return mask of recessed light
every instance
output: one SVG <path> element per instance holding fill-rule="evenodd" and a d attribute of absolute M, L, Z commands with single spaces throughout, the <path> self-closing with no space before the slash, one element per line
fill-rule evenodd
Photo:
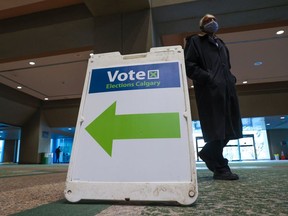
<path fill-rule="evenodd" d="M 275 33 L 278 35 L 280 35 L 284 33 L 284 30 L 280 30 Z"/>
<path fill-rule="evenodd" d="M 259 66 L 263 64 L 263 62 L 259 61 L 258 61 L 254 63 L 254 66 Z"/>
<path fill-rule="evenodd" d="M 49 100 L 48 97 L 45 97 L 44 100 L 47 100 L 45 101 Z"/>
<path fill-rule="evenodd" d="M 17 86 L 17 89 L 22 89 L 22 86 Z"/>
<path fill-rule="evenodd" d="M 248 81 L 244 81 L 241 83 L 246 84 L 248 83 Z"/>
<path fill-rule="evenodd" d="M 36 63 L 32 61 L 30 61 L 29 64 L 31 65 L 35 65 Z"/>

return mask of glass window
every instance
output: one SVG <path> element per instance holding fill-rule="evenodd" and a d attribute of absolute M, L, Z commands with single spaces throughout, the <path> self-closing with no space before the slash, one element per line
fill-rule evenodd
<path fill-rule="evenodd" d="M 56 156 L 55 152 L 56 148 L 60 147 L 61 153 L 60 151 L 59 159 L 59 163 L 69 163 L 70 161 L 71 154 L 73 142 L 73 138 L 56 138 L 51 140 L 52 146 L 53 158 L 53 162 L 56 163 Z"/>
<path fill-rule="evenodd" d="M 266 127 L 265 118 L 263 117 L 257 117 L 253 118 L 242 118 L 243 128 L 243 138 L 238 140 L 230 140 L 226 147 L 224 148 L 223 152 L 223 156 L 230 161 L 237 160 L 249 160 L 266 159 L 270 159 L 269 147 L 268 142 Z M 205 144 L 202 133 L 201 128 L 200 121 L 193 121 L 192 125 L 193 127 L 193 136 L 195 151 L 195 158 L 199 159 L 197 154 Z"/>
<path fill-rule="evenodd" d="M 4 150 L 4 145 L 5 141 L 4 140 L 0 140 L 0 162 L 2 163 L 3 162 Z"/>

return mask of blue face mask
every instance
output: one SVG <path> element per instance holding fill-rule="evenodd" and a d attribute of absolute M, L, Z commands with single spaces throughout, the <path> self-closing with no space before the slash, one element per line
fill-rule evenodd
<path fill-rule="evenodd" d="M 215 33 L 217 32 L 219 27 L 217 22 L 213 20 L 212 21 L 208 23 L 203 26 L 203 30 L 208 33 Z"/>

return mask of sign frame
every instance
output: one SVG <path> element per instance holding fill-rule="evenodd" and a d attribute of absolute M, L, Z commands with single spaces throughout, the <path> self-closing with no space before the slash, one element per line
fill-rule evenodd
<path fill-rule="evenodd" d="M 181 46 L 170 46 L 168 47 L 151 48 L 150 52 L 130 55 L 122 55 L 118 52 L 93 55 L 89 60 L 77 122 L 71 158 L 68 171 L 64 193 L 67 200 L 71 202 L 77 202 L 81 200 L 140 201 L 175 201 L 182 205 L 189 205 L 195 202 L 198 196 L 198 190 L 195 160 L 194 147 L 192 140 L 192 123 L 188 88 L 185 67 L 183 50 Z M 111 179 L 108 174 L 105 178 L 105 171 L 101 171 L 101 178 L 95 177 L 100 169 L 93 170 L 93 162 L 85 164 L 79 161 L 84 158 L 83 144 L 89 141 L 83 141 L 83 134 L 87 135 L 89 131 L 84 129 L 89 127 L 91 120 L 85 113 L 85 107 L 90 99 L 89 97 L 90 85 L 93 70 L 101 68 L 119 67 L 123 66 L 165 63 L 179 62 L 179 76 L 181 83 L 181 93 L 184 98 L 183 103 L 183 112 L 179 113 L 182 122 L 181 129 L 181 134 L 186 134 L 183 149 L 188 149 L 184 154 L 186 171 L 183 179 L 181 179 L 181 170 L 177 176 L 177 170 L 173 170 L 176 174 L 171 178 L 166 174 L 163 181 L 161 177 L 153 176 L 151 181 L 146 179 L 142 181 L 141 176 L 137 178 L 137 173 L 127 175 L 128 177 L 123 180 L 116 181 L 120 177 L 116 175 Z M 96 156 L 100 157 L 111 157 L 112 152 L 105 150 L 108 155 L 102 156 L 103 152 L 103 148 L 101 153 L 97 150 Z M 148 91 L 144 89 L 136 90 L 136 96 L 139 92 Z M 143 74 L 139 73 L 138 79 L 142 78 Z M 132 176 L 136 176 L 136 179 L 128 179 Z M 114 79 L 114 73 L 109 77 Z M 108 94 L 103 91 L 98 94 Z M 80 173 L 84 168 L 85 174 Z M 181 154 L 176 154 L 180 159 Z M 116 95 L 121 93 L 115 91 Z M 155 163 L 158 163 L 156 159 Z"/>

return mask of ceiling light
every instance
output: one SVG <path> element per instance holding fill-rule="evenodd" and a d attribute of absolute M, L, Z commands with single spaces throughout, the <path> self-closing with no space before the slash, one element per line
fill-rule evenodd
<path fill-rule="evenodd" d="M 284 30 L 280 30 L 275 33 L 278 35 L 280 35 L 284 33 Z"/>
<path fill-rule="evenodd" d="M 254 63 L 254 66 L 259 66 L 263 64 L 263 62 L 259 61 L 258 61 Z"/>
<path fill-rule="evenodd" d="M 30 61 L 29 64 L 31 65 L 35 65 L 36 63 L 32 61 Z"/>
<path fill-rule="evenodd" d="M 44 100 L 47 100 L 45 101 L 49 100 L 48 97 L 45 97 Z"/>
<path fill-rule="evenodd" d="M 244 81 L 241 83 L 246 84 L 248 83 L 248 81 Z"/>
<path fill-rule="evenodd" d="M 17 89 L 22 89 L 22 86 L 17 86 Z"/>

